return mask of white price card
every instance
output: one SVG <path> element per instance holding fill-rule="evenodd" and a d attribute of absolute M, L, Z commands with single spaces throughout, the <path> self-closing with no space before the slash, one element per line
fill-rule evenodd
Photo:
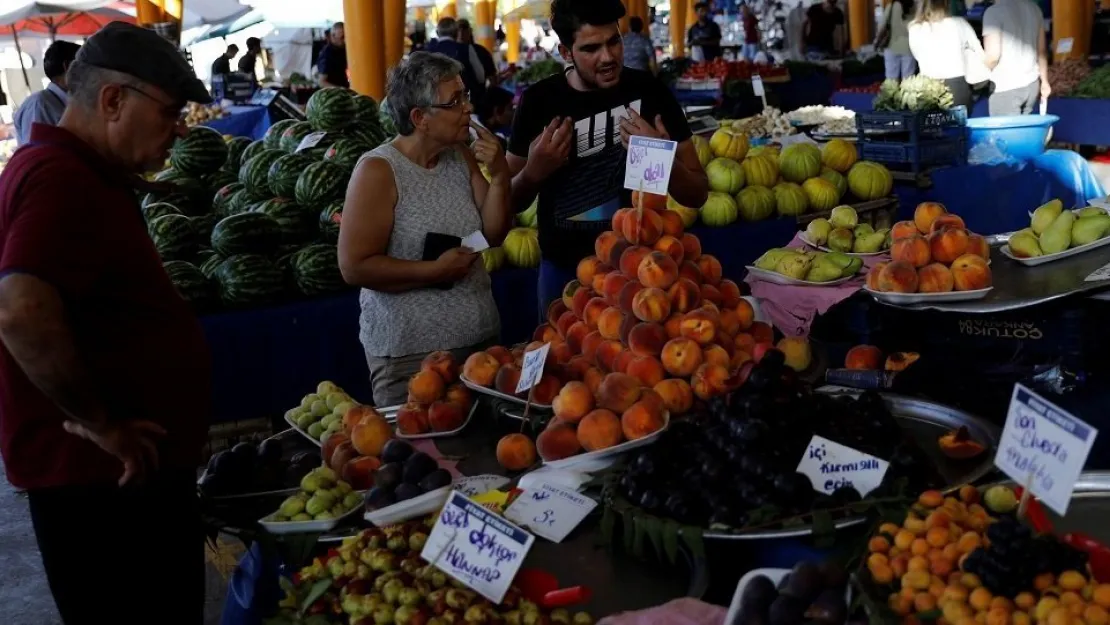
<path fill-rule="evenodd" d="M 470 249 L 475 252 L 480 252 L 490 248 L 489 244 L 480 230 L 475 232 L 463 238 L 460 244 L 462 246 Z"/>
<path fill-rule="evenodd" d="M 1071 52 L 1073 48 L 1074 44 L 1074 38 L 1063 38 L 1058 40 L 1056 48 L 1056 54 L 1067 54 Z"/>
<path fill-rule="evenodd" d="M 454 490 L 440 513 L 421 553 L 423 559 L 453 578 L 497 604 L 501 602 L 522 564 L 525 557 L 535 540 L 534 536 Z"/>
<path fill-rule="evenodd" d="M 635 136 L 629 138 L 629 143 L 626 159 L 626 169 L 624 187 L 628 189 L 666 196 L 677 146 L 675 141 Z"/>
<path fill-rule="evenodd" d="M 809 478 L 815 490 L 820 493 L 829 494 L 844 486 L 853 486 L 863 498 L 880 485 L 890 463 L 886 461 L 816 435 L 811 440 L 796 470 Z"/>
<path fill-rule="evenodd" d="M 1026 387 L 1016 383 L 995 460 L 995 465 L 1018 484 L 1023 486 L 1061 516 L 1066 514 L 1075 483 L 1080 475 L 1097 434 L 1097 429 L 1059 408 Z"/>
<path fill-rule="evenodd" d="M 311 133 L 305 136 L 295 150 L 298 153 L 312 148 L 319 144 L 325 137 L 327 133 L 323 131 Z"/>
<path fill-rule="evenodd" d="M 562 541 L 597 505 L 596 501 L 571 490 L 547 483 L 541 483 L 536 488 L 524 490 L 505 511 L 505 516 L 536 534 L 557 543 Z"/>
<path fill-rule="evenodd" d="M 522 393 L 532 388 L 540 379 L 542 375 L 546 358 L 550 347 L 550 343 L 545 343 L 542 347 L 535 349 L 524 354 L 522 369 L 518 382 L 516 393 Z"/>
<path fill-rule="evenodd" d="M 455 481 L 453 485 L 453 489 L 468 497 L 474 497 L 490 491 L 498 489 L 508 484 L 511 480 L 507 477 L 490 474 L 482 474 L 484 475 L 469 476 L 463 477 Z"/>
<path fill-rule="evenodd" d="M 751 77 L 753 91 L 756 96 L 762 97 L 766 94 L 763 82 L 760 75 L 756 74 Z"/>
<path fill-rule="evenodd" d="M 1097 269 L 1088 275 L 1085 279 L 1086 282 L 1101 281 L 1110 279 L 1110 263 Z"/>

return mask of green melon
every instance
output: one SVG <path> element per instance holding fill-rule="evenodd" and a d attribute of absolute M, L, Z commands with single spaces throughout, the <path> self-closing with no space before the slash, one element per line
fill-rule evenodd
<path fill-rule="evenodd" d="M 344 132 L 345 137 L 357 140 L 364 144 L 372 147 L 376 147 L 392 138 L 392 135 L 388 135 L 382 130 L 380 126 L 373 124 L 356 124 Z"/>
<path fill-rule="evenodd" d="M 227 257 L 237 254 L 268 254 L 274 251 L 280 239 L 280 229 L 276 221 L 268 215 L 257 212 L 245 212 L 224 217 L 214 227 L 211 236 L 211 247 L 217 254 Z"/>
<path fill-rule="evenodd" d="M 236 193 L 240 191 L 244 188 L 242 184 L 238 182 L 233 182 L 220 188 L 215 194 L 212 203 L 212 212 L 219 215 L 227 215 L 231 214 L 231 209 Z"/>
<path fill-rule="evenodd" d="M 227 257 L 214 271 L 214 276 L 219 285 L 220 296 L 224 303 L 231 307 L 243 307 L 269 304 L 279 299 L 284 289 L 284 276 L 272 260 L 260 255 L 252 254 L 239 254 Z"/>
<path fill-rule="evenodd" d="M 236 174 L 242 162 L 242 157 L 248 147 L 254 142 L 249 137 L 230 137 L 226 142 L 228 149 L 228 155 L 223 168 Z"/>
<path fill-rule="evenodd" d="M 198 241 L 209 241 L 213 230 L 215 226 L 223 217 L 223 215 L 211 213 L 190 218 L 194 231 L 198 237 Z"/>
<path fill-rule="evenodd" d="M 214 173 L 206 176 L 202 179 L 202 183 L 209 189 L 219 189 L 227 185 L 238 181 L 238 177 L 237 173 L 226 169 L 222 169 Z"/>
<path fill-rule="evenodd" d="M 298 122 L 288 127 L 282 134 L 278 148 L 287 153 L 293 153 L 305 137 L 314 131 L 312 125 L 308 122 Z"/>
<path fill-rule="evenodd" d="M 330 146 L 323 157 L 325 160 L 330 161 L 348 168 L 353 168 L 361 156 L 373 148 L 361 139 L 352 137 L 340 139 Z"/>
<path fill-rule="evenodd" d="M 290 198 L 294 197 L 297 181 L 300 176 L 310 165 L 314 164 L 314 160 L 301 154 L 285 154 L 272 163 L 267 173 L 268 187 L 273 195 L 280 198 Z"/>
<path fill-rule="evenodd" d="M 319 207 L 332 200 L 340 198 L 345 194 L 350 175 L 347 169 L 329 161 L 322 161 L 311 165 L 302 172 L 297 182 L 295 190 L 295 196 L 298 203 L 306 207 Z"/>
<path fill-rule="evenodd" d="M 313 146 L 299 151 L 297 153 L 308 157 L 315 161 L 322 160 L 327 151 L 333 145 L 340 133 L 325 133 L 323 137 Z"/>
<path fill-rule="evenodd" d="M 163 266 L 168 276 L 183 299 L 198 309 L 207 309 L 216 300 L 217 292 L 216 286 L 194 265 L 184 261 L 174 260 L 164 262 Z"/>
<path fill-rule="evenodd" d="M 330 87 L 317 90 L 310 98 L 305 107 L 306 117 L 314 129 L 324 131 L 336 131 L 341 130 L 354 122 L 357 108 L 351 91 L 343 88 Z"/>
<path fill-rule="evenodd" d="M 341 218 L 344 204 L 344 200 L 337 200 L 328 204 L 319 214 L 319 227 L 321 234 L 325 240 L 333 243 L 338 240 Z"/>
<path fill-rule="evenodd" d="M 263 142 L 265 149 L 278 149 L 280 146 L 281 138 L 286 129 L 299 122 L 294 119 L 285 119 L 273 123 L 267 130 L 261 140 Z"/>
<path fill-rule="evenodd" d="M 278 225 L 279 233 L 282 243 L 287 244 L 298 243 L 310 240 L 317 234 L 316 221 L 316 216 L 313 211 L 307 209 L 291 200 L 279 197 L 268 200 L 255 207 L 252 211 L 270 216 Z"/>
<path fill-rule="evenodd" d="M 181 211 L 174 205 L 164 202 L 153 202 L 141 208 L 144 219 L 148 224 L 155 219 L 167 215 L 182 215 Z"/>
<path fill-rule="evenodd" d="M 264 140 L 257 140 L 252 142 L 245 148 L 240 157 L 238 163 L 233 171 L 237 172 L 241 166 L 255 156 L 262 152 L 263 150 L 268 149 Z"/>
<path fill-rule="evenodd" d="M 306 247 L 296 253 L 292 260 L 292 266 L 296 285 L 301 292 L 307 295 L 313 295 L 337 291 L 347 287 L 340 272 L 337 259 L 337 247 L 332 244 L 315 244 Z"/>
<path fill-rule="evenodd" d="M 185 136 L 177 139 L 170 153 L 169 160 L 172 167 L 176 170 L 192 176 L 200 176 L 216 172 L 227 162 L 228 154 L 228 148 L 221 133 L 209 127 L 199 125 L 190 127 Z"/>
<path fill-rule="evenodd" d="M 148 231 L 157 251 L 163 260 L 184 260 L 193 257 L 200 245 L 191 219 L 183 215 L 168 214 L 152 219 L 148 225 Z"/>
<path fill-rule="evenodd" d="M 379 108 L 377 103 L 372 97 L 360 94 L 355 94 L 353 98 L 355 106 L 355 120 L 362 123 L 378 123 Z"/>
<path fill-rule="evenodd" d="M 175 168 L 170 167 L 156 173 L 153 179 L 156 182 L 175 182 L 181 179 L 190 178 L 185 173 Z"/>
<path fill-rule="evenodd" d="M 278 159 L 286 154 L 280 150 L 265 150 L 243 164 L 239 172 L 239 181 L 252 196 L 270 197 L 270 190 L 268 184 L 268 175 L 271 165 Z"/>
<path fill-rule="evenodd" d="M 214 252 L 213 254 L 205 259 L 199 267 L 200 270 L 205 277 L 211 279 L 213 277 L 216 270 L 225 259 L 224 257 Z"/>

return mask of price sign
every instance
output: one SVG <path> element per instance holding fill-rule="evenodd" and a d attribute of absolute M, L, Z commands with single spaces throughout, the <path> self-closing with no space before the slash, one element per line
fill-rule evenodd
<path fill-rule="evenodd" d="M 557 543 L 562 541 L 597 505 L 596 501 L 570 490 L 546 483 L 541 483 L 534 489 L 525 490 L 505 511 L 505 517 L 541 536 Z"/>
<path fill-rule="evenodd" d="M 522 393 L 530 389 L 538 382 L 542 375 L 545 361 L 550 347 L 550 343 L 545 343 L 542 347 L 533 350 L 524 354 L 522 369 L 518 382 L 516 393 Z"/>
<path fill-rule="evenodd" d="M 487 474 L 463 477 L 454 482 L 453 489 L 468 497 L 474 497 L 485 493 L 491 490 L 499 489 L 507 484 L 512 480 L 503 476 Z"/>
<path fill-rule="evenodd" d="M 1056 52 L 1058 54 L 1067 54 L 1071 52 L 1073 48 L 1074 42 L 1074 38 L 1063 38 L 1057 41 Z"/>
<path fill-rule="evenodd" d="M 462 246 L 470 249 L 475 252 L 480 252 L 490 248 L 489 244 L 480 230 L 479 230 L 463 238 L 460 244 Z"/>
<path fill-rule="evenodd" d="M 816 435 L 811 440 L 796 470 L 809 478 L 815 490 L 820 493 L 829 494 L 844 486 L 853 486 L 863 497 L 880 485 L 890 463 L 886 461 Z"/>
<path fill-rule="evenodd" d="M 298 153 L 312 148 L 319 144 L 325 137 L 327 133 L 322 131 L 311 133 L 305 136 L 295 150 Z"/>
<path fill-rule="evenodd" d="M 497 604 L 501 602 L 535 539 L 532 535 L 472 501 L 457 491 L 453 491 L 430 534 L 421 553 L 422 558 L 448 575 Z"/>
<path fill-rule="evenodd" d="M 760 97 L 763 103 L 763 107 L 767 108 L 766 94 L 763 82 L 761 76 L 755 73 L 752 77 L 752 84 L 753 92 L 756 96 Z"/>
<path fill-rule="evenodd" d="M 626 159 L 626 169 L 624 187 L 628 189 L 666 196 L 677 144 L 673 141 L 634 136 L 629 138 L 629 143 Z"/>
<path fill-rule="evenodd" d="M 1018 383 L 1014 389 L 994 464 L 1017 483 L 1022 485 L 1060 515 L 1066 514 L 1075 483 L 1083 468 L 1098 430 L 1060 408 Z"/>

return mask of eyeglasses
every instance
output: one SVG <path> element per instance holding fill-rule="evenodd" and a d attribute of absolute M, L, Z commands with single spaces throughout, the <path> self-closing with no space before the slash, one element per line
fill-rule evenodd
<path fill-rule="evenodd" d="M 460 93 L 446 103 L 439 103 L 428 105 L 428 108 L 431 108 L 447 110 L 455 109 L 470 103 L 470 91 L 465 91 Z"/>
<path fill-rule="evenodd" d="M 161 99 L 152 95 L 141 89 L 133 86 L 124 84 L 119 86 L 123 89 L 137 93 L 162 106 L 162 115 L 168 120 L 174 120 L 179 123 L 185 122 L 186 113 L 183 106 L 167 103 Z"/>

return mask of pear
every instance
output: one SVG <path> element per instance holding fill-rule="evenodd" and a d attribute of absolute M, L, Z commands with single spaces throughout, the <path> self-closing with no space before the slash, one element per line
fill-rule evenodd
<path fill-rule="evenodd" d="M 842 269 L 835 261 L 827 256 L 824 256 L 815 260 L 811 265 L 806 274 L 805 279 L 812 282 L 828 282 L 840 278 L 842 273 Z"/>
<path fill-rule="evenodd" d="M 1055 199 L 1037 208 L 1033 213 L 1031 221 L 1031 226 L 1035 234 L 1039 235 L 1043 234 L 1063 211 L 1063 204 L 1059 199 Z"/>
<path fill-rule="evenodd" d="M 824 218 L 817 218 L 809 223 L 806 229 L 806 235 L 809 241 L 815 245 L 821 246 L 825 244 L 832 227 L 829 221 Z"/>
<path fill-rule="evenodd" d="M 853 244 L 853 235 L 852 230 L 842 227 L 838 227 L 829 234 L 827 245 L 830 249 L 836 252 L 848 252 L 852 250 Z"/>
<path fill-rule="evenodd" d="M 787 255 L 780 259 L 775 268 L 775 271 L 780 274 L 795 279 L 800 280 L 804 279 L 812 262 L 811 258 L 803 254 L 792 253 Z"/>
<path fill-rule="evenodd" d="M 1071 230 L 1076 218 L 1072 212 L 1066 211 L 1060 213 L 1040 235 L 1039 240 L 1040 247 L 1045 255 L 1066 251 L 1071 245 Z"/>
<path fill-rule="evenodd" d="M 1018 258 L 1029 258 L 1043 255 L 1040 245 L 1036 236 L 1030 233 L 1021 232 L 1011 236 L 1008 243 L 1011 253 Z"/>
<path fill-rule="evenodd" d="M 325 466 L 321 466 L 313 470 L 312 473 L 318 476 L 323 485 L 320 487 L 326 489 L 332 487 L 338 480 L 338 476 L 335 471 L 330 468 Z"/>
<path fill-rule="evenodd" d="M 1104 214 L 1093 216 L 1082 217 L 1076 220 L 1071 229 L 1071 243 L 1073 247 L 1089 244 L 1104 237 L 1110 229 L 1110 216 Z"/>
<path fill-rule="evenodd" d="M 1081 219 L 1085 217 L 1108 215 L 1104 209 L 1097 207 L 1093 206 L 1089 206 L 1082 209 L 1077 212 L 1077 217 Z"/>
<path fill-rule="evenodd" d="M 855 227 L 858 223 L 858 216 L 854 208 L 843 204 L 832 209 L 829 220 L 833 227 L 838 228 L 846 228 L 850 229 Z"/>
<path fill-rule="evenodd" d="M 859 272 L 863 265 L 863 260 L 858 257 L 851 257 L 851 263 L 842 269 L 842 276 L 852 276 Z"/>
<path fill-rule="evenodd" d="M 785 248 L 772 248 L 759 257 L 754 263 L 754 266 L 769 271 L 774 271 L 778 263 L 785 255 L 795 253 L 790 250 Z"/>
<path fill-rule="evenodd" d="M 881 248 L 886 239 L 886 234 L 882 232 L 873 232 L 857 238 L 856 239 L 852 250 L 857 253 L 871 253 L 878 252 Z"/>
<path fill-rule="evenodd" d="M 870 234 L 874 232 L 874 228 L 870 224 L 864 223 L 863 224 L 859 224 L 853 228 L 853 234 L 855 238 L 859 238 L 867 234 Z"/>
<path fill-rule="evenodd" d="M 313 394 L 309 394 L 303 397 L 301 402 L 300 407 L 306 410 L 311 410 L 312 404 L 316 402 L 322 400 L 320 396 L 314 393 Z"/>
<path fill-rule="evenodd" d="M 840 268 L 842 269 L 850 265 L 856 257 L 850 256 L 840 252 L 830 252 L 824 256 L 834 263 Z"/>
<path fill-rule="evenodd" d="M 306 493 L 312 493 L 323 488 L 322 481 L 319 476 L 311 472 L 303 477 L 300 483 L 300 489 Z"/>
<path fill-rule="evenodd" d="M 311 516 L 306 513 L 301 513 L 290 518 L 290 521 L 295 522 L 302 522 L 309 521 L 313 520 Z"/>
<path fill-rule="evenodd" d="M 303 496 L 292 496 L 283 501 L 279 509 L 279 513 L 287 517 L 292 517 L 304 511 L 306 505 L 306 501 Z"/>
<path fill-rule="evenodd" d="M 1024 229 L 1017 231 L 1010 236 L 1014 236 L 1022 234 L 1027 234 L 1035 236 L 1039 236 L 1030 228 L 1024 228 Z"/>

